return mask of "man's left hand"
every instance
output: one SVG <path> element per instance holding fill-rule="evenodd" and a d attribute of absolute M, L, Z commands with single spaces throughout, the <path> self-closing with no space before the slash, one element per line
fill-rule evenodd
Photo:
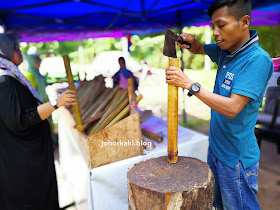
<path fill-rule="evenodd" d="M 166 83 L 177 86 L 178 87 L 184 88 L 189 90 L 190 89 L 190 85 L 194 82 L 188 78 L 188 76 L 184 74 L 184 73 L 180 68 L 174 67 L 170 67 L 166 69 Z"/>

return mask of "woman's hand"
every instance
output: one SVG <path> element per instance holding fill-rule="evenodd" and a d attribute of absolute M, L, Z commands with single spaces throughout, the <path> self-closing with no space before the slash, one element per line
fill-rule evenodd
<path fill-rule="evenodd" d="M 76 105 L 77 103 L 77 98 L 76 94 L 74 90 L 68 90 L 64 92 L 57 98 L 57 106 L 59 107 L 67 105 Z"/>
<path fill-rule="evenodd" d="M 182 88 L 189 89 L 191 84 L 194 83 L 193 81 L 188 78 L 180 68 L 174 67 L 170 67 L 166 69 L 166 83 L 177 86 Z"/>

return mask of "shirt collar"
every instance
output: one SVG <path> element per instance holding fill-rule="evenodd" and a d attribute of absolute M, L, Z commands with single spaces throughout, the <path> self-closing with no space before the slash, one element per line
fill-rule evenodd
<path fill-rule="evenodd" d="M 250 30 L 250 39 L 249 39 L 240 47 L 235 51 L 232 53 L 227 52 L 229 51 L 224 51 L 227 53 L 227 57 L 233 57 L 243 51 L 251 46 L 252 46 L 259 43 L 258 41 L 259 39 L 258 35 L 256 30 Z"/>

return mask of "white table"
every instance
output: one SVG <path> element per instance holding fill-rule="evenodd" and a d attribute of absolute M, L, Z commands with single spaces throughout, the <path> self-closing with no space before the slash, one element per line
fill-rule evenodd
<path fill-rule="evenodd" d="M 60 164 L 65 173 L 66 179 L 70 184 L 73 196 L 75 200 L 78 210 L 113 210 L 124 210 L 128 209 L 127 174 L 128 169 L 133 167 L 137 163 L 148 159 L 167 155 L 167 139 L 165 138 L 163 143 L 159 145 L 153 150 L 149 152 L 145 150 L 145 155 L 131 158 L 106 165 L 89 170 L 80 150 L 76 142 L 78 137 L 71 131 L 74 121 L 69 123 L 69 118 L 65 122 L 65 111 L 64 113 L 59 115 L 58 123 L 59 139 Z M 207 161 L 208 140 L 208 136 L 203 135 L 185 128 L 179 127 L 178 138 L 178 148 L 179 156 L 185 156 L 197 158 L 205 162 Z M 154 117 L 147 119 L 147 123 L 152 120 L 159 120 Z M 162 127 L 167 122 L 162 120 Z M 161 135 L 165 135 L 162 131 Z M 183 138 L 184 134 L 187 138 Z"/>

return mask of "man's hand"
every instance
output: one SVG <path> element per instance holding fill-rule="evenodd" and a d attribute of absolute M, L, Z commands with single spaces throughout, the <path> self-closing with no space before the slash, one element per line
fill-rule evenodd
<path fill-rule="evenodd" d="M 180 35 L 184 41 L 186 41 L 190 43 L 192 47 L 191 48 L 187 45 L 184 44 L 180 44 L 178 41 L 177 44 L 180 48 L 187 49 L 192 53 L 197 54 L 206 54 L 204 50 L 204 45 L 199 42 L 199 41 L 195 39 L 195 35 L 190 34 L 186 33 L 181 33 Z"/>
<path fill-rule="evenodd" d="M 67 105 L 76 105 L 77 103 L 77 97 L 74 90 L 68 90 L 64 92 L 57 98 L 57 106 L 59 107 Z"/>
<path fill-rule="evenodd" d="M 182 37 L 183 41 L 186 41 L 189 42 L 192 46 L 195 40 L 195 36 L 191 34 L 185 33 L 181 33 L 180 36 Z M 190 46 L 185 44 L 180 44 L 178 41 L 177 44 L 180 48 L 186 49 L 190 49 Z"/>
<path fill-rule="evenodd" d="M 194 83 L 193 81 L 188 78 L 180 68 L 174 67 L 170 67 L 166 69 L 166 83 L 187 89 L 189 89 L 191 84 Z"/>

